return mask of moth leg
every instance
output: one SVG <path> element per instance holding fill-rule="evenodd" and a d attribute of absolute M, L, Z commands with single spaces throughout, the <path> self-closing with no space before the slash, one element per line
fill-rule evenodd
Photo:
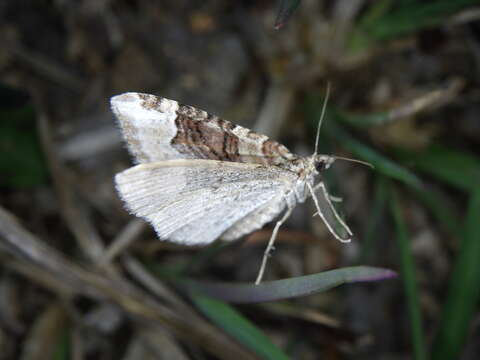
<path fill-rule="evenodd" d="M 260 269 L 256 279 L 255 284 L 258 285 L 261 281 L 263 277 L 267 262 L 271 252 L 280 227 L 288 218 L 291 215 L 293 208 L 287 200 L 287 209 L 285 213 L 282 218 L 278 220 L 273 230 L 266 249 L 265 250 L 262 261 Z"/>
<path fill-rule="evenodd" d="M 320 188 L 322 191 L 323 198 L 326 202 L 328 207 L 327 210 L 330 214 L 324 212 L 320 206 L 319 201 L 311 184 L 307 183 L 307 185 L 311 193 L 314 202 L 317 209 L 317 214 L 320 216 L 330 232 L 341 242 L 347 243 L 351 241 L 352 232 L 346 224 L 340 217 L 336 211 L 332 203 L 329 195 L 324 183 L 321 182 L 315 186 L 315 189 Z M 343 229 L 346 233 L 347 237 L 345 238 L 339 235 L 337 231 L 333 228 L 332 224 L 327 220 L 327 216 L 329 216 L 330 220 L 338 222 Z"/>
<path fill-rule="evenodd" d="M 331 202 L 334 202 L 339 203 L 343 202 L 343 198 L 341 197 L 336 196 L 329 194 L 328 195 L 329 197 Z M 321 181 L 320 183 L 316 185 L 313 187 L 313 191 L 316 192 L 318 188 L 320 188 L 323 183 Z M 318 215 L 318 212 L 313 215 L 314 216 Z"/>
<path fill-rule="evenodd" d="M 332 195 L 329 194 L 330 201 L 334 202 L 339 203 L 343 202 L 343 198 L 341 197 L 336 196 Z"/>

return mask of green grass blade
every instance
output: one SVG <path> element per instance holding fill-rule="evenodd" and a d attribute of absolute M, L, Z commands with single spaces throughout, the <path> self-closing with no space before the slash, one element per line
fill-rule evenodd
<path fill-rule="evenodd" d="M 0 108 L 0 186 L 5 186 L 17 188 L 28 188 L 43 184 L 47 181 L 48 175 L 47 167 L 45 163 L 35 129 L 35 116 L 34 109 L 30 106 L 25 106 L 21 108 L 5 110 Z"/>
<path fill-rule="evenodd" d="M 59 339 L 58 343 L 53 356 L 53 360 L 65 360 L 70 359 L 71 353 L 71 328 L 65 328 L 65 332 L 63 334 Z"/>
<path fill-rule="evenodd" d="M 342 146 L 350 151 L 355 156 L 374 165 L 376 171 L 386 176 L 400 181 L 412 187 L 419 188 L 421 187 L 421 183 L 420 179 L 408 170 L 382 155 L 372 148 L 358 141 L 337 125 L 330 123 L 325 128 L 325 132 L 330 136 L 334 137 Z"/>
<path fill-rule="evenodd" d="M 263 359 L 267 359 L 271 360 L 278 359 L 288 359 L 287 355 L 279 348 L 271 342 L 269 338 L 260 330 L 241 314 L 231 306 L 219 300 L 208 297 L 197 292 L 190 292 L 191 299 L 200 311 L 214 323 L 235 339 L 259 355 Z"/>
<path fill-rule="evenodd" d="M 334 121 L 326 121 L 322 130 L 330 137 L 347 149 L 356 157 L 372 164 L 379 173 L 397 180 L 412 187 L 421 188 L 422 184 L 419 178 L 405 168 L 397 164 L 372 148 L 359 141 L 352 136 Z M 305 111 L 313 128 L 317 127 L 322 101 L 316 95 L 312 94 L 307 97 L 305 104 Z M 338 110 L 329 115 L 338 116 Z M 383 115 L 379 113 L 380 118 L 380 122 L 384 120 Z"/>
<path fill-rule="evenodd" d="M 445 21 L 448 17 L 465 8 L 471 6 L 478 5 L 478 0 L 438 0 L 425 2 L 421 1 L 410 1 L 404 5 L 395 7 L 385 15 L 372 17 L 368 11 L 365 16 L 369 17 L 360 20 L 358 25 L 352 34 L 349 43 L 349 48 L 354 51 L 363 49 L 377 42 L 390 40 L 402 36 L 410 34 L 425 28 L 438 25 Z"/>
<path fill-rule="evenodd" d="M 372 3 L 365 12 L 365 13 L 361 18 L 358 25 L 360 27 L 366 27 L 373 26 L 384 17 L 388 15 L 392 8 L 394 4 L 394 0 L 379 0 Z"/>
<path fill-rule="evenodd" d="M 211 321 L 215 323 L 240 342 L 257 353 L 264 359 L 287 359 L 286 355 L 277 347 L 258 329 L 232 307 L 219 299 L 242 303 L 279 300 L 323 291 L 345 283 L 381 280 L 397 276 L 393 271 L 387 269 L 359 266 L 358 267 L 344 268 L 306 276 L 281 280 L 266 282 L 256 285 L 252 283 L 238 284 L 202 282 L 181 278 L 173 278 L 175 284 L 186 289 L 193 302 Z"/>
<path fill-rule="evenodd" d="M 406 151 L 399 152 L 399 156 L 406 162 L 413 165 L 420 171 L 422 171 L 461 190 L 470 191 L 478 187 L 478 182 L 480 178 L 480 162 L 479 158 L 472 154 L 463 151 L 455 150 L 439 144 L 434 144 L 422 153 L 404 152 Z"/>
<path fill-rule="evenodd" d="M 414 260 L 411 252 L 408 233 L 406 226 L 404 222 L 397 194 L 392 187 L 390 205 L 395 227 L 397 241 L 400 253 L 400 264 L 407 304 L 408 314 L 410 322 L 411 336 L 414 353 L 414 359 L 419 360 L 426 360 L 426 354 L 424 336 L 422 325 L 422 318 L 420 309 Z"/>
<path fill-rule="evenodd" d="M 480 300 L 480 268 L 479 264 L 480 254 L 480 239 L 479 235 L 478 224 L 480 217 L 480 190 L 476 189 L 471 198 L 463 234 L 463 238 L 457 259 L 449 285 L 449 289 L 447 299 L 444 308 L 443 317 L 432 350 L 432 359 L 436 360 L 459 359 L 461 354 L 461 350 L 467 336 L 469 328 L 472 322 L 476 306 Z"/>
<path fill-rule="evenodd" d="M 364 266 L 356 266 L 337 269 L 315 274 L 273 281 L 264 282 L 258 285 L 250 283 L 205 282 L 182 278 L 177 278 L 175 284 L 186 289 L 188 291 L 193 291 L 201 293 L 211 297 L 234 303 L 255 303 L 282 300 L 301 296 L 305 296 L 324 291 L 343 284 L 359 282 L 384 280 L 396 276 L 395 272 L 387 269 Z"/>
<path fill-rule="evenodd" d="M 457 214 L 449 207 L 447 202 L 441 198 L 441 194 L 434 190 L 430 189 L 411 189 L 414 197 L 418 200 L 430 211 L 432 215 L 437 221 L 440 225 L 443 228 L 451 234 L 454 235 L 458 234 L 459 226 L 459 220 Z"/>
<path fill-rule="evenodd" d="M 386 203 L 388 195 L 386 179 L 382 176 L 377 176 L 377 180 L 374 187 L 374 194 L 372 202 L 372 206 L 366 232 L 362 242 L 361 249 L 358 262 L 361 264 L 371 264 L 374 257 L 375 247 L 375 241 L 377 240 L 378 226 L 385 212 Z"/>
<path fill-rule="evenodd" d="M 280 0 L 279 8 L 277 14 L 274 27 L 278 30 L 279 29 L 283 27 L 298 7 L 300 4 L 301 0 Z"/>
<path fill-rule="evenodd" d="M 391 122 L 390 112 L 378 112 L 362 114 L 356 113 L 352 113 L 344 111 L 337 109 L 329 109 L 329 113 L 335 121 L 341 122 L 352 126 L 359 129 L 363 129 L 375 126 L 378 126 L 386 123 Z"/>

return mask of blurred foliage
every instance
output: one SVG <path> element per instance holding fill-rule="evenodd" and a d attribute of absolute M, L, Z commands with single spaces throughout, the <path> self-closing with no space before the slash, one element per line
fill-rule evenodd
<path fill-rule="evenodd" d="M 265 334 L 231 306 L 221 301 L 201 294 L 196 292 L 191 292 L 190 297 L 194 303 L 202 313 L 223 329 L 227 333 L 238 341 L 254 351 L 263 359 L 288 359 L 287 355 L 280 349 L 271 342 L 269 338 L 264 335 Z"/>
<path fill-rule="evenodd" d="M 376 151 L 375 146 L 361 142 L 340 126 L 342 122 L 358 128 L 357 124 L 362 124 L 360 128 L 377 125 L 384 122 L 386 117 L 382 114 L 364 115 L 356 116 L 352 114 L 340 119 L 339 112 L 334 112 L 330 123 L 325 124 L 324 132 L 336 142 L 359 158 L 373 164 L 378 172 L 409 187 L 411 196 L 423 203 L 441 225 L 453 235 L 464 234 L 444 307 L 443 322 L 439 324 L 437 337 L 431 351 L 431 359 L 453 359 L 459 357 L 473 318 L 474 309 L 480 299 L 478 261 L 480 257 L 480 246 L 478 240 L 478 219 L 480 219 L 480 193 L 477 188 L 480 177 L 480 159 L 476 155 L 444 145 L 439 142 L 431 145 L 421 152 L 416 152 L 405 149 L 390 148 L 392 155 L 397 158 L 398 165 Z M 366 235 L 362 244 L 361 260 L 371 259 L 375 229 L 388 201 L 390 205 L 399 251 L 400 272 L 404 283 L 404 291 L 407 302 L 414 359 L 429 359 L 425 341 L 415 263 L 412 253 L 407 226 L 402 214 L 402 203 L 399 195 L 400 187 L 391 182 L 380 178 L 375 184 L 371 222 L 368 226 Z M 433 189 L 429 189 L 420 175 L 422 173 L 428 175 L 440 184 L 446 184 L 468 193 L 471 199 L 466 221 L 463 227 L 459 223 L 459 217 Z M 306 106 L 310 126 L 316 125 L 322 102 L 311 96 Z M 411 172 L 410 168 L 418 170 L 418 175 Z"/>
<path fill-rule="evenodd" d="M 415 188 L 421 187 L 421 182 L 417 176 L 404 167 L 396 163 L 373 148 L 363 143 L 359 140 L 349 134 L 347 130 L 343 129 L 334 116 L 331 118 L 329 112 L 327 115 L 332 121 L 326 121 L 322 130 L 325 135 L 332 138 L 344 148 L 348 150 L 359 159 L 367 162 L 374 166 L 375 170 L 384 175 L 398 180 Z M 307 100 L 305 107 L 309 124 L 313 129 L 316 125 L 320 114 L 320 108 L 314 106 L 322 102 L 311 95 Z"/>
<path fill-rule="evenodd" d="M 385 324 L 395 335 L 399 334 L 410 338 L 406 341 L 401 338 L 392 347 L 401 352 L 400 358 L 407 356 L 411 345 L 413 358 L 418 360 L 429 359 L 459 359 L 464 349 L 480 298 L 480 274 L 478 264 L 480 256 L 480 245 L 478 234 L 478 219 L 480 219 L 480 194 L 478 183 L 480 176 L 480 160 L 478 156 L 475 139 L 470 143 L 452 140 L 449 136 L 437 136 L 430 142 L 419 148 L 388 144 L 388 140 L 380 144 L 373 131 L 388 123 L 406 121 L 402 116 L 394 119 L 392 115 L 398 102 L 399 94 L 407 93 L 409 95 L 418 93 L 410 90 L 418 85 L 413 80 L 411 84 L 406 72 L 402 76 L 408 85 L 403 88 L 386 91 L 388 100 L 376 107 L 373 102 L 365 106 L 363 96 L 359 96 L 363 108 L 358 112 L 344 108 L 343 104 L 358 106 L 359 100 L 350 102 L 352 95 L 334 97 L 329 107 L 322 135 L 328 139 L 321 144 L 329 143 L 349 152 L 352 156 L 371 163 L 376 169 L 365 174 L 367 186 L 355 190 L 365 194 L 372 201 L 361 209 L 369 208 L 368 221 L 365 225 L 366 230 L 359 240 L 360 247 L 353 262 L 372 265 L 389 261 L 389 256 L 383 256 L 384 247 L 379 247 L 395 237 L 397 246 L 394 252 L 394 263 L 398 264 L 403 284 L 403 297 L 406 301 L 408 330 L 402 329 L 403 324 Z M 152 64 L 160 59 L 150 58 L 142 53 L 143 49 L 153 45 L 145 39 L 136 38 L 138 28 L 129 27 L 137 21 L 128 20 L 128 25 L 119 26 L 124 20 L 121 10 L 135 8 L 135 12 L 146 18 L 136 23 L 146 27 L 152 19 L 145 20 L 152 13 L 158 15 L 164 10 L 155 12 L 150 7 L 140 3 L 116 4 L 114 8 L 92 15 L 97 8 L 93 6 L 88 10 L 88 5 L 81 11 L 72 11 L 73 5 L 67 1 L 53 11 L 49 8 L 48 15 L 61 17 L 64 12 L 68 21 L 62 18 L 53 28 L 57 31 L 64 27 L 72 32 L 66 37 L 69 43 L 65 64 L 72 58 L 73 67 L 87 64 L 84 69 L 70 70 L 66 65 L 63 69 L 53 54 L 53 61 L 48 61 L 48 51 L 39 56 L 42 42 L 36 39 L 43 40 L 49 47 L 62 48 L 50 39 L 62 38 L 55 33 L 42 38 L 34 31 L 33 52 L 25 51 L 22 46 L 28 46 L 28 41 L 20 42 L 20 46 L 10 46 L 9 37 L 2 38 L 10 52 L 20 57 L 19 64 L 30 64 L 28 76 L 40 70 L 39 83 L 43 81 L 50 86 L 53 78 L 55 87 L 61 87 L 62 81 L 65 88 L 77 90 L 83 86 L 83 80 L 71 85 L 70 77 L 77 78 L 75 74 L 87 74 L 92 76 L 94 85 L 86 87 L 89 94 L 80 101 L 75 97 L 75 103 L 90 104 L 92 93 L 99 97 L 95 91 L 103 87 L 98 85 L 119 82 L 112 88 L 125 90 L 127 85 L 133 88 L 144 87 L 148 89 L 157 86 L 155 76 L 151 75 L 156 68 Z M 237 251 L 228 245 L 217 243 L 198 253 L 181 258 L 176 252 L 163 249 L 157 253 L 151 251 L 148 255 L 142 244 L 131 251 L 146 257 L 149 270 L 161 280 L 167 279 L 178 288 L 185 290 L 191 303 L 222 331 L 264 359 L 287 359 L 287 355 L 265 333 L 266 327 L 262 321 L 242 314 L 242 308 L 236 308 L 218 299 L 222 298 L 232 302 L 248 295 L 253 302 L 264 299 L 277 300 L 306 295 L 348 282 L 361 281 L 365 268 L 347 268 L 284 280 L 275 283 L 276 288 L 272 288 L 272 283 L 267 282 L 257 287 L 251 284 L 193 282 L 179 276 L 207 276 L 209 271 L 215 272 L 218 277 L 231 276 L 209 266 L 213 263 L 220 262 L 224 250 Z M 370 66 L 373 75 L 377 76 L 378 66 L 376 55 L 383 62 L 382 54 L 375 52 L 384 46 L 411 35 L 414 41 L 425 30 L 438 27 L 444 31 L 448 30 L 453 17 L 461 11 L 479 5 L 478 0 L 443 0 L 431 1 L 409 0 L 397 1 L 387 0 L 365 2 L 347 33 L 340 36 L 345 36 L 338 60 L 360 53 L 372 55 L 370 64 L 355 63 L 342 74 L 345 69 L 340 66 L 327 74 L 313 71 L 315 82 L 306 77 L 310 82 L 306 85 L 286 84 L 293 87 L 297 86 L 295 96 L 306 95 L 306 99 L 302 99 L 306 122 L 310 129 L 315 129 L 322 102 L 316 87 L 319 83 L 322 87 L 327 77 L 339 77 L 334 79 L 340 83 L 343 76 L 348 78 L 342 85 L 353 83 L 352 75 L 361 78 Z M 24 103 L 11 105 L 5 100 L 0 105 L 0 186 L 15 190 L 33 189 L 37 186 L 45 183 L 48 175 L 36 133 L 34 108 Z M 447 261 L 454 264 L 453 272 L 448 284 L 448 289 L 436 289 L 432 291 L 439 305 L 443 309 L 441 321 L 423 321 L 429 314 L 422 312 L 425 307 L 422 301 L 422 286 L 430 285 L 436 274 L 423 270 L 421 261 L 414 257 L 413 237 L 414 231 L 412 217 L 408 210 L 418 207 L 431 217 L 425 221 L 432 225 L 430 230 L 436 234 L 435 241 L 441 244 L 436 244 L 449 254 Z M 282 31 L 274 32 L 278 38 L 287 38 L 286 43 L 276 48 L 273 38 L 261 38 L 261 42 L 268 49 L 263 53 L 250 43 L 246 46 L 253 54 L 255 66 L 260 65 L 253 73 L 259 78 L 257 71 L 265 71 L 261 76 L 270 81 L 274 76 L 264 69 L 284 69 L 284 62 L 288 63 L 288 51 L 295 49 L 291 55 L 293 63 L 311 55 L 308 51 L 315 52 L 314 46 L 304 53 L 300 53 L 303 47 L 308 47 L 307 25 L 301 27 L 302 40 L 287 36 L 288 25 Z M 95 192 L 87 202 L 92 208 L 94 214 L 103 213 L 89 230 L 101 225 L 101 235 L 113 242 L 117 239 L 113 234 L 118 224 L 127 221 L 112 210 L 115 205 L 108 203 L 106 212 L 102 207 L 104 199 L 103 191 L 98 191 L 98 200 Z M 187 36 L 176 28 L 167 33 L 167 40 L 170 41 L 168 51 L 162 48 L 155 49 L 159 54 L 179 52 L 178 61 L 182 70 L 194 68 L 195 58 L 190 59 L 191 52 L 195 51 L 195 46 L 188 42 L 182 43 Z M 210 33 L 219 29 L 224 18 L 222 13 L 221 20 L 211 17 L 207 10 L 197 11 L 187 21 L 195 36 L 204 41 Z M 277 7 L 275 27 L 279 29 L 300 14 L 305 1 L 295 0 L 280 0 Z M 65 329 L 65 336 L 58 339 L 56 346 L 55 359 L 67 359 L 73 352 L 73 338 L 71 329 Z M 95 34 L 105 27 L 107 29 L 105 39 L 101 36 L 93 37 L 100 42 L 95 50 L 88 40 L 87 32 L 83 33 L 83 19 L 87 23 L 94 22 L 97 15 L 101 20 L 98 27 L 92 26 Z M 203 86 L 204 78 L 193 80 L 186 75 L 182 77 L 168 70 L 157 77 L 163 81 L 169 76 L 177 82 L 186 84 L 191 87 L 197 81 Z M 64 234 L 56 239 L 55 234 L 50 232 L 51 227 L 47 225 L 41 228 L 40 233 L 49 235 L 48 242 L 64 241 Z M 473 81 L 467 84 L 465 91 L 471 97 L 465 96 L 465 101 L 474 101 L 478 95 L 473 89 L 477 84 Z M 151 83 L 136 82 L 137 72 L 131 69 L 145 69 Z M 102 75 L 117 69 L 121 69 L 113 80 L 94 76 L 94 68 L 98 70 Z M 291 303 L 298 308 L 314 308 L 319 304 L 304 302 L 300 299 Z M 115 55 L 121 54 L 126 51 L 128 59 L 137 59 L 139 63 L 122 62 L 114 59 Z M 129 37 L 124 34 L 128 34 L 136 40 L 126 50 L 116 46 Z M 436 72 L 432 86 L 440 87 L 445 75 L 439 70 L 440 76 Z M 94 268 L 99 264 L 88 264 L 101 274 L 117 271 L 113 268 Z M 324 42 L 320 30 L 313 37 L 315 45 Z M 173 38 L 184 47 L 181 51 L 171 44 Z M 111 48 L 106 47 L 103 42 L 106 38 L 113 39 Z M 91 11 L 93 12 L 80 21 L 74 17 L 80 14 L 86 14 Z M 243 7 L 236 16 L 244 21 L 245 12 Z M 470 51 L 475 54 L 478 47 L 472 40 Z M 413 112 L 409 114 L 409 121 L 415 122 L 417 113 Z M 342 257 L 326 265 L 345 263 Z M 266 53 L 274 54 L 279 58 L 262 58 Z M 242 81 L 242 85 L 235 89 L 235 103 L 238 99 L 237 91 L 245 85 Z M 125 80 L 132 72 L 134 85 Z M 85 263 L 85 256 L 80 256 L 75 261 Z M 105 51 L 105 56 L 108 60 L 103 64 L 101 51 Z M 345 339 L 340 336 L 335 341 L 342 345 Z M 171 323 L 166 322 L 161 325 L 170 330 Z M 290 74 L 291 79 L 296 77 L 298 68 Z M 247 30 L 258 31 L 262 28 L 253 26 Z M 213 74 L 222 67 L 214 64 Z M 188 344 L 188 337 L 181 338 L 181 342 Z M 394 350 L 388 354 L 380 354 L 379 356 L 393 356 Z M 432 334 L 436 334 L 433 343 L 429 344 Z M 242 29 L 244 38 L 248 38 L 246 29 Z M 315 59 L 310 66 L 316 66 L 319 59 Z M 104 103 L 107 95 L 103 94 L 100 102 Z M 404 341 L 409 344 L 407 350 L 403 349 Z M 351 344 L 360 339 L 352 336 Z M 85 193 L 91 192 L 91 187 L 85 187 Z M 159 68 L 168 69 L 161 61 Z M 202 44 L 201 49 L 214 48 Z M 35 27 L 28 20 L 28 29 Z M 416 135 L 407 131 L 405 137 Z M 65 302 L 72 306 L 71 300 L 65 298 Z M 228 54 L 232 63 L 237 59 Z M 322 17 L 322 21 L 328 21 L 328 15 Z M 163 46 L 165 39 L 158 41 L 154 40 Z M 399 57 L 405 57 L 404 53 L 395 53 Z M 429 56 L 444 56 L 443 52 Z M 87 167 L 81 171 L 89 172 L 91 168 Z M 328 64 L 324 67 L 329 70 L 332 64 Z M 111 179 L 108 177 L 108 186 L 111 187 Z M 245 73 L 241 73 L 242 78 L 248 78 Z M 408 48 L 405 53 L 416 51 Z M 215 85 L 221 84 L 217 77 Z M 235 7 L 229 4 L 228 11 Z M 39 26 L 38 31 L 47 31 Z M 181 62 L 187 57 L 190 62 Z M 111 292 L 115 293 L 117 289 L 112 287 Z M 244 265 L 240 260 L 236 266 Z M 296 40 L 300 45 L 293 47 Z M 465 95 L 456 93 L 457 98 Z M 448 126 L 442 123 L 445 128 L 448 133 Z M 337 182 L 346 181 L 340 177 Z M 468 73 L 476 73 L 469 68 Z M 426 107 L 426 112 L 434 110 Z M 334 308 L 339 306 L 334 300 Z M 181 319 L 182 314 L 174 314 Z M 336 352 L 332 357 L 339 358 Z M 371 276 L 363 280 L 372 280 Z M 217 53 L 213 58 L 220 58 Z M 92 233 L 87 232 L 87 239 Z M 106 94 L 112 89 L 104 90 Z M 333 103 L 338 100 L 341 105 Z M 101 169 L 108 167 L 102 164 Z M 459 237 L 461 242 L 455 243 Z M 140 312 L 138 307 L 133 310 Z M 258 88 L 258 82 L 253 87 Z M 119 306 L 126 312 L 125 307 Z M 176 7 L 172 5 L 170 11 Z M 426 280 L 422 276 L 428 275 Z M 82 194 L 86 197 L 91 194 Z M 332 25 L 327 23 L 319 25 Z M 32 279 L 37 280 L 33 274 Z M 189 287 L 184 285 L 189 282 Z M 216 293 L 218 298 L 213 298 Z M 468 208 L 464 205 L 468 202 Z"/>
<path fill-rule="evenodd" d="M 67 328 L 66 328 L 64 332 L 60 337 L 57 346 L 55 350 L 54 356 L 52 360 L 67 360 L 72 358 L 71 355 L 72 354 L 71 349 L 71 338 L 70 340 L 71 333 L 71 329 Z"/>
<path fill-rule="evenodd" d="M 6 108 L 0 109 L 0 151 L 2 155 L 0 158 L 0 186 L 7 186 L 17 188 L 27 188 L 45 183 L 47 176 L 47 170 L 37 136 L 35 122 L 35 115 L 33 107 L 28 104 L 19 108 Z"/>
<path fill-rule="evenodd" d="M 412 254 L 408 231 L 402 213 L 398 192 L 391 188 L 390 197 L 390 206 L 395 227 L 397 242 L 399 250 L 399 256 L 401 273 L 404 286 L 404 291 L 407 302 L 407 309 L 410 325 L 414 359 L 421 360 L 426 360 L 427 358 L 423 325 L 417 279 L 414 259 Z"/>
<path fill-rule="evenodd" d="M 451 147 L 439 143 L 433 144 L 423 151 L 419 152 L 403 151 L 399 150 L 397 153 L 404 163 L 407 163 L 419 171 L 428 174 L 433 177 L 460 190 L 468 192 L 475 190 L 478 186 L 478 179 L 480 179 L 480 159 L 475 155 L 463 150 L 452 149 Z"/>
<path fill-rule="evenodd" d="M 199 292 L 214 298 L 220 299 L 234 303 L 252 303 L 285 300 L 287 299 L 310 295 L 329 290 L 340 285 L 352 283 L 377 281 L 392 278 L 396 276 L 395 272 L 387 269 L 364 266 L 357 266 L 355 267 L 347 267 L 303 276 L 271 281 L 263 282 L 259 284 L 249 283 L 228 283 L 206 282 L 197 281 L 185 278 L 174 278 L 176 285 L 189 291 Z"/>
<path fill-rule="evenodd" d="M 378 230 L 385 213 L 388 199 L 388 192 L 387 181 L 384 176 L 377 176 L 375 182 L 374 189 L 374 193 L 372 201 L 372 208 L 371 212 L 363 240 L 360 254 L 359 255 L 358 263 L 363 264 L 372 264 L 377 255 L 377 245 L 376 241 L 380 238 Z"/>
<path fill-rule="evenodd" d="M 352 51 L 359 51 L 383 41 L 392 40 L 405 35 L 430 27 L 440 24 L 448 19 L 452 14 L 469 6 L 478 5 L 478 0 L 457 0 L 453 1 L 449 0 L 425 1 L 402 1 L 380 0 L 373 3 L 373 4 L 358 22 L 356 27 L 351 36 L 349 46 Z"/>
<path fill-rule="evenodd" d="M 438 359 L 443 360 L 459 358 L 462 352 L 462 348 L 466 341 L 474 316 L 477 307 L 480 300 L 480 268 L 478 265 L 478 259 L 480 259 L 480 246 L 478 224 L 480 217 L 480 191 L 478 187 L 472 192 L 470 199 L 468 211 L 462 231 L 461 230 L 462 239 L 449 284 L 449 288 L 443 310 L 443 317 L 438 328 L 438 333 L 433 345 L 432 352 L 432 359 Z"/>
<path fill-rule="evenodd" d="M 300 4 L 301 0 L 280 0 L 279 2 L 279 6 L 276 19 L 275 22 L 275 28 L 278 29 L 282 28 L 293 14 Z"/>

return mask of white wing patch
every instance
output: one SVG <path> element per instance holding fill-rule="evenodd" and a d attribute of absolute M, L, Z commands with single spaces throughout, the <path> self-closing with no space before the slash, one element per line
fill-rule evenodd
<path fill-rule="evenodd" d="M 273 201 L 277 203 L 294 187 L 298 175 L 284 170 L 259 165 L 209 160 L 171 160 L 147 164 L 141 164 L 120 173 L 115 178 L 118 190 L 130 211 L 136 215 L 144 218 L 152 224 L 160 238 L 188 245 L 205 244 L 212 242 L 235 224 Z M 267 217 L 259 217 L 259 223 L 252 218 L 250 222 L 256 222 L 249 227 L 258 228 L 273 217 L 273 213 Z M 229 231 L 228 241 L 239 237 L 243 231 L 235 232 Z M 277 214 L 284 207 L 276 208 Z"/>
<path fill-rule="evenodd" d="M 131 92 L 112 97 L 111 102 L 112 110 L 116 116 L 129 149 L 137 163 L 146 163 L 179 158 L 186 158 L 182 155 L 171 146 L 171 140 L 177 135 L 177 128 L 175 121 L 179 105 L 176 101 L 163 98 L 157 98 L 156 96 Z"/>

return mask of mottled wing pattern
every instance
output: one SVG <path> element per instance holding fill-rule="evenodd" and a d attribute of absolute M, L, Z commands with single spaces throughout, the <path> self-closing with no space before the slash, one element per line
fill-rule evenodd
<path fill-rule="evenodd" d="M 138 165 L 118 174 L 115 179 L 118 190 L 128 209 L 136 215 L 144 218 L 152 224 L 161 239 L 168 239 L 175 242 L 190 245 L 210 243 L 227 231 L 228 239 L 232 240 L 240 236 L 227 230 L 237 223 L 249 218 L 250 227 L 258 228 L 268 221 L 285 207 L 285 195 L 294 185 L 298 177 L 291 172 L 274 167 L 266 167 L 261 165 L 207 160 L 172 160 Z M 271 202 L 278 204 L 276 214 L 266 217 L 259 216 L 255 219 L 248 215 L 264 208 Z"/>
<path fill-rule="evenodd" d="M 266 136 L 258 134 L 246 128 L 232 124 L 225 120 L 193 107 L 180 104 L 176 101 L 141 93 L 126 93 L 112 98 L 111 105 L 121 127 L 130 151 L 136 159 L 137 163 L 146 163 L 165 160 L 180 159 L 204 159 L 283 166 L 287 166 L 297 159 L 286 147 L 270 139 Z"/>

